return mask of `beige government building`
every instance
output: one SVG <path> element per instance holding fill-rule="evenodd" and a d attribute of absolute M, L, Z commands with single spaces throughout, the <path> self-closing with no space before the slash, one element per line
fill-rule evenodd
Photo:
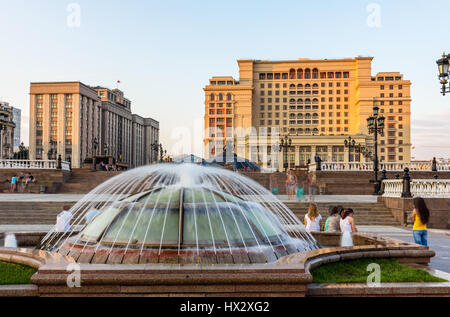
<path fill-rule="evenodd" d="M 374 98 L 377 98 L 381 113 L 385 118 L 385 133 L 379 140 L 379 157 L 381 162 L 410 162 L 410 107 L 411 103 L 410 88 L 411 83 L 398 72 L 382 72 L 372 75 L 371 68 L 373 57 L 357 57 L 355 58 L 315 60 L 307 59 L 280 61 L 238 60 L 239 72 L 239 81 L 229 76 L 213 76 L 205 88 L 205 115 L 204 119 L 205 133 L 204 146 L 205 156 L 209 158 L 222 155 L 224 144 L 239 156 L 264 164 L 273 160 L 281 168 L 284 155 L 276 148 L 280 138 L 288 135 L 292 142 L 287 154 L 289 167 L 303 166 L 317 154 L 323 161 L 334 162 L 349 162 L 349 149 L 344 146 L 344 140 L 351 136 L 357 143 L 365 146 L 373 151 L 374 137 L 368 134 L 366 119 L 373 113 Z M 351 152 L 350 161 L 364 161 L 369 160 L 362 156 Z"/>
<path fill-rule="evenodd" d="M 150 164 L 157 161 L 157 151 L 153 150 L 152 144 L 159 144 L 159 122 L 151 118 L 143 118 L 131 112 L 131 101 L 124 97 L 124 93 L 118 89 L 111 90 L 103 87 L 92 87 L 79 82 L 37 82 L 30 84 L 30 159 L 47 160 L 51 152 L 61 156 L 64 161 L 71 161 L 73 169 L 81 167 L 85 159 L 90 159 L 94 156 L 108 155 L 112 157 L 118 162 L 125 164 L 130 168 Z M 94 146 L 96 140 L 98 145 Z"/>

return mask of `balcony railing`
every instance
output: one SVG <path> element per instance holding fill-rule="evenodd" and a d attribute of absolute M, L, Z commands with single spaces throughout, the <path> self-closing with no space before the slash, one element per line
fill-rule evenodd
<path fill-rule="evenodd" d="M 58 169 L 58 160 L 0 160 L 0 169 L 52 169 L 54 170 Z M 61 161 L 61 170 L 70 171 L 70 166 L 69 162 Z"/>
<path fill-rule="evenodd" d="M 373 171 L 373 162 L 321 162 L 321 171 Z M 379 164 L 379 170 L 394 171 L 401 172 L 407 167 L 411 171 L 432 171 L 432 162 L 383 162 Z M 437 163 L 436 167 L 438 171 L 450 171 L 450 163 Z M 309 166 L 309 171 L 315 171 L 317 167 L 316 163 L 311 163 Z"/>
<path fill-rule="evenodd" d="M 410 180 L 410 190 L 413 197 L 432 198 L 450 198 L 450 180 L 421 179 Z M 403 180 L 399 179 L 393 180 L 383 180 L 384 190 L 383 197 L 392 197 L 397 198 L 402 196 L 403 186 Z"/>

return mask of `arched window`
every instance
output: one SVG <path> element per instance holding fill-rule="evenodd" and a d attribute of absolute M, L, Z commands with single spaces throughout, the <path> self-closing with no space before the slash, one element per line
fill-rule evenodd
<path fill-rule="evenodd" d="M 214 101 L 215 100 L 215 96 L 214 93 L 211 93 L 210 96 L 210 101 Z"/>
<path fill-rule="evenodd" d="M 306 128 L 305 131 L 306 133 L 310 133 L 311 132 L 310 128 Z"/>
<path fill-rule="evenodd" d="M 292 103 L 295 103 L 295 99 L 291 98 L 293 99 L 290 99 L 291 104 Z"/>
<path fill-rule="evenodd" d="M 303 114 L 302 113 L 298 113 L 297 117 L 299 118 L 303 118 Z"/>
<path fill-rule="evenodd" d="M 297 79 L 303 79 L 303 70 L 302 69 L 298 69 L 297 72 Z"/>
<path fill-rule="evenodd" d="M 306 69 L 305 70 L 305 79 L 310 79 L 311 77 L 311 72 L 309 68 L 308 68 Z"/>
<path fill-rule="evenodd" d="M 289 132 L 291 133 L 295 133 L 295 128 L 290 128 Z"/>
<path fill-rule="evenodd" d="M 314 88 L 318 88 L 319 87 L 317 83 L 316 83 L 311 86 Z"/>
<path fill-rule="evenodd" d="M 303 129 L 301 128 L 299 128 L 298 127 L 297 132 L 302 133 L 303 133 Z"/>
<path fill-rule="evenodd" d="M 288 116 L 291 118 L 295 118 L 295 114 L 292 113 Z"/>
<path fill-rule="evenodd" d="M 306 88 L 304 89 L 309 88 L 312 86 L 310 84 L 306 84 L 305 87 Z"/>
<path fill-rule="evenodd" d="M 228 93 L 226 97 L 227 99 L 227 101 L 231 101 L 232 100 L 232 96 L 231 93 Z"/>
<path fill-rule="evenodd" d="M 311 99 L 307 98 L 306 100 L 305 98 L 305 103 L 311 103 Z"/>
<path fill-rule="evenodd" d="M 316 113 L 314 113 L 313 116 L 313 118 L 318 118 L 318 114 Z"/>
<path fill-rule="evenodd" d="M 319 132 L 318 128 L 314 128 L 313 131 L 313 133 L 318 133 Z"/>
<path fill-rule="evenodd" d="M 297 103 L 303 103 L 303 99 L 301 98 L 300 97 L 297 101 Z"/>
<path fill-rule="evenodd" d="M 289 78 L 291 79 L 295 79 L 295 69 L 290 69 L 289 74 Z"/>
<path fill-rule="evenodd" d="M 310 113 L 306 113 L 305 116 L 305 118 L 309 119 L 310 117 L 311 119 L 311 114 Z"/>
<path fill-rule="evenodd" d="M 313 79 L 317 79 L 318 77 L 318 75 L 319 73 L 317 68 L 314 68 L 312 72 L 312 77 Z"/>
<path fill-rule="evenodd" d="M 219 93 L 218 98 L 219 101 L 222 101 L 223 99 L 223 94 L 221 93 Z"/>
<path fill-rule="evenodd" d="M 298 89 L 302 89 L 303 87 L 303 85 L 302 84 L 298 84 L 297 87 Z"/>
<path fill-rule="evenodd" d="M 291 88 L 295 88 L 295 84 L 291 84 L 290 87 Z"/>
<path fill-rule="evenodd" d="M 314 103 L 318 103 L 320 101 L 316 98 L 315 98 L 311 101 Z"/>

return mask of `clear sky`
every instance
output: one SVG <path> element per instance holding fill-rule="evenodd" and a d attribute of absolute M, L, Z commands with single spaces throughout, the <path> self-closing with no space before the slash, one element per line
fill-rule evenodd
<path fill-rule="evenodd" d="M 160 121 L 162 142 L 168 150 L 177 151 L 175 146 L 180 140 L 172 137 L 191 133 L 193 141 L 192 151 L 198 154 L 201 149 L 201 137 L 195 136 L 195 129 L 203 128 L 204 96 L 202 89 L 212 75 L 231 75 L 238 79 L 237 59 L 263 59 L 334 58 L 364 56 L 374 56 L 372 72 L 399 71 L 412 81 L 412 128 L 413 158 L 428 159 L 433 156 L 450 157 L 450 95 L 442 96 L 439 91 L 436 62 L 444 50 L 450 52 L 450 0 L 408 1 L 364 1 L 358 0 L 286 1 L 244 0 L 210 1 L 90 0 L 69 1 L 59 0 L 0 0 L 0 98 L 22 109 L 22 139 L 28 144 L 29 83 L 35 81 L 66 81 L 79 80 L 90 85 L 103 85 L 115 89 L 117 80 L 121 81 L 120 88 L 132 102 L 132 111 L 140 115 L 152 117 Z M 78 7 L 80 11 L 79 27 L 73 17 Z"/>

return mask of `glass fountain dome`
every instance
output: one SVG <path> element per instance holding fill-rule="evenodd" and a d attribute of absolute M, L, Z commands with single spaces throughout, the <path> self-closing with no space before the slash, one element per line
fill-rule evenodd
<path fill-rule="evenodd" d="M 42 248 L 73 257 L 76 261 L 88 263 L 135 264 L 158 263 L 187 264 L 218 264 L 271 263 L 288 254 L 312 249 L 316 247 L 315 240 L 305 232 L 302 224 L 288 208 L 269 192 L 249 178 L 226 170 L 189 164 L 164 164 L 138 168 L 123 173 L 109 180 L 92 191 L 71 209 L 75 219 L 70 232 L 49 232 L 42 242 Z M 94 215 L 92 220 L 88 221 L 88 214 Z"/>

